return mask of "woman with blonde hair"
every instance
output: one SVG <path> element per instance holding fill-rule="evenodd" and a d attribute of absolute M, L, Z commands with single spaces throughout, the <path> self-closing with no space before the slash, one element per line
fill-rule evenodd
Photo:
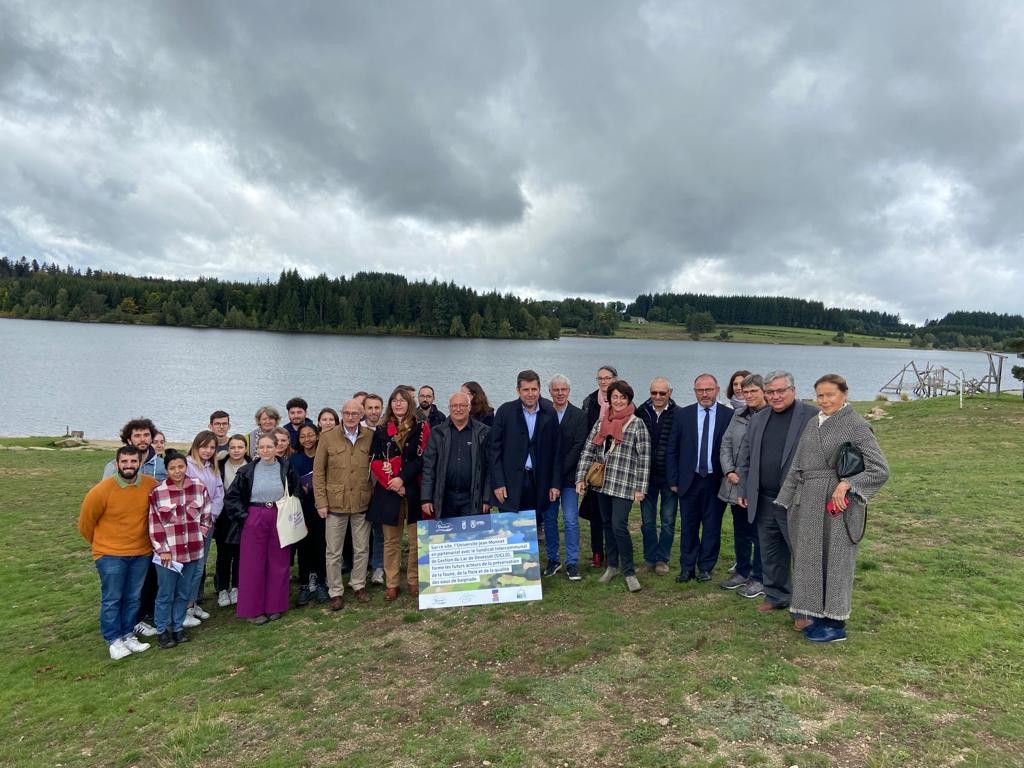
<path fill-rule="evenodd" d="M 402 530 L 407 527 L 409 552 L 406 577 L 410 596 L 418 597 L 418 562 L 416 524 L 421 518 L 420 485 L 424 452 L 430 430 L 428 422 L 417 422 L 415 416 L 415 402 L 408 388 L 400 385 L 392 392 L 381 424 L 376 428 L 371 446 L 370 465 L 371 473 L 376 481 L 367 516 L 370 522 L 383 524 L 384 542 L 384 567 L 386 582 L 386 599 L 391 602 L 398 597 L 400 586 L 400 562 Z"/>

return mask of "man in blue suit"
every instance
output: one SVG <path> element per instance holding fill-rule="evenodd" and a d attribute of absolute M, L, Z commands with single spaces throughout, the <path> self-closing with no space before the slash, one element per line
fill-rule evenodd
<path fill-rule="evenodd" d="M 680 584 L 695 578 L 699 581 L 708 581 L 719 557 L 722 521 L 725 505 L 717 496 L 723 473 L 719 458 L 722 439 L 734 411 L 716 401 L 721 390 L 715 377 L 704 372 L 694 381 L 694 392 L 698 402 L 677 411 L 673 420 L 666 463 L 668 485 L 678 495 L 681 521 L 680 546 L 680 573 L 675 580 Z"/>
<path fill-rule="evenodd" d="M 551 404 L 540 396 L 540 377 L 533 370 L 523 370 L 517 376 L 518 399 L 504 403 L 496 412 L 490 434 L 490 466 L 488 476 L 492 491 L 491 504 L 505 511 L 536 510 L 539 514 L 560 497 L 560 478 L 556 478 L 555 467 L 559 452 L 559 420 Z"/>

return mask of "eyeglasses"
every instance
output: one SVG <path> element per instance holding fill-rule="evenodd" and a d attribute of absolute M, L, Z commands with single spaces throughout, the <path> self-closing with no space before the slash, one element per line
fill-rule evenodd
<path fill-rule="evenodd" d="M 659 391 L 651 390 L 650 393 L 651 396 L 667 396 L 669 393 L 666 391 Z"/>
<path fill-rule="evenodd" d="M 754 388 L 750 389 L 742 389 L 742 395 L 746 396 L 753 395 L 761 391 L 761 390 Z"/>
<path fill-rule="evenodd" d="M 608 381 L 613 381 L 615 377 L 611 376 L 599 376 L 595 379 L 599 382 Z"/>
<path fill-rule="evenodd" d="M 346 411 L 342 411 L 342 417 L 359 417 L 362 415 L 361 412 Z"/>
<path fill-rule="evenodd" d="M 780 396 L 784 395 L 789 389 L 792 389 L 792 387 L 787 387 L 780 389 L 770 389 L 764 390 L 764 394 L 769 397 Z"/>
<path fill-rule="evenodd" d="M 702 394 L 710 394 L 715 392 L 715 388 L 694 388 L 695 393 L 699 395 Z"/>
<path fill-rule="evenodd" d="M 450 404 L 449 407 L 452 410 L 469 408 L 469 405 L 464 403 L 457 403 L 455 404 Z"/>

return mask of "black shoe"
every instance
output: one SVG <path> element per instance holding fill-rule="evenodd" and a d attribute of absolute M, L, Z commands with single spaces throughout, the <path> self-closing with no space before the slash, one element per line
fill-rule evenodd
<path fill-rule="evenodd" d="M 545 577 L 549 577 L 554 575 L 561 570 L 562 566 L 560 562 L 556 560 L 557 561 L 549 561 L 542 575 Z"/>
<path fill-rule="evenodd" d="M 157 638 L 157 643 L 160 648 L 165 649 L 173 648 L 177 645 L 177 641 L 174 638 L 170 630 L 165 629 L 163 632 L 160 632 Z"/>
<path fill-rule="evenodd" d="M 694 573 L 681 571 L 679 575 L 675 579 L 676 583 L 685 583 L 690 581 L 694 579 Z"/>
<path fill-rule="evenodd" d="M 182 629 L 173 633 L 173 637 L 174 641 L 178 644 L 185 643 L 190 641 L 190 639 Z"/>
<path fill-rule="evenodd" d="M 697 582 L 706 582 L 711 580 L 711 573 L 707 571 L 701 571 L 697 577 Z"/>
<path fill-rule="evenodd" d="M 323 584 L 318 584 L 315 593 L 315 598 L 317 602 L 322 604 L 327 602 L 329 599 L 329 595 L 328 588 Z"/>
<path fill-rule="evenodd" d="M 311 594 L 308 586 L 303 586 L 299 591 L 297 599 L 297 606 L 300 607 L 306 606 L 311 600 Z"/>

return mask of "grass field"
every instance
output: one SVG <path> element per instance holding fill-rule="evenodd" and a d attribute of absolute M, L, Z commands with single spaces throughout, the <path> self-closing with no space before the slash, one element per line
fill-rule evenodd
<path fill-rule="evenodd" d="M 749 325 L 723 325 L 719 324 L 713 333 L 701 335 L 701 340 L 720 341 L 719 334 L 722 330 L 728 331 L 731 337 L 728 341 L 743 343 L 810 345 L 820 346 L 826 343 L 835 346 L 850 346 L 900 348 L 909 348 L 909 340 L 879 337 L 856 334 L 846 334 L 842 343 L 834 341 L 835 332 L 815 329 Z M 673 340 L 690 340 L 691 336 L 683 325 L 663 322 L 650 322 L 642 325 L 623 322 L 619 326 L 614 338 Z M 563 329 L 563 335 L 571 335 L 570 329 Z"/>
<path fill-rule="evenodd" d="M 676 585 L 670 577 L 643 577 L 644 591 L 629 596 L 621 581 L 602 587 L 587 567 L 584 582 L 546 581 L 542 603 L 418 612 L 408 596 L 389 606 L 377 590 L 372 603 L 333 614 L 316 606 L 289 611 L 281 622 L 253 628 L 217 607 L 187 646 L 110 661 L 98 632 L 98 579 L 87 548 L 74 529 L 81 497 L 100 474 L 108 452 L 31 450 L 46 440 L 0 441 L 18 448 L 0 450 L 0 585 L 2 592 L 0 764 L 13 766 L 570 766 L 1007 766 L 1024 764 L 1024 618 L 1018 594 L 1024 581 L 1024 525 L 1020 511 L 1024 405 L 1019 398 L 971 398 L 960 411 L 953 399 L 890 404 L 875 429 L 892 467 L 892 478 L 871 508 L 868 534 L 860 555 L 849 642 L 820 648 L 803 640 L 782 616 L 757 614 L 751 602 L 711 584 Z M 731 543 L 728 521 L 718 576 L 723 578 Z"/>

